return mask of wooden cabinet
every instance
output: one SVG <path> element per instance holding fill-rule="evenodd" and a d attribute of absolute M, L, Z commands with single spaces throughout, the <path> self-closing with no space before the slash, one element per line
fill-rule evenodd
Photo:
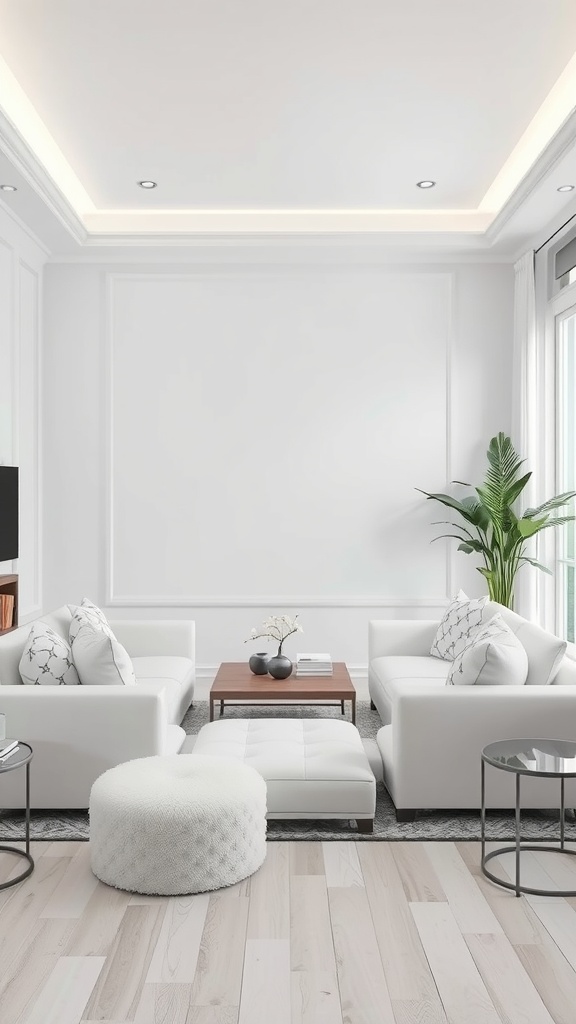
<path fill-rule="evenodd" d="M 18 574 L 5 574 L 0 576 L 0 635 L 18 626 Z M 11 613 L 11 624 L 6 628 L 2 628 L 3 614 L 3 605 L 2 596 L 4 595 L 13 598 L 13 607 Z"/>

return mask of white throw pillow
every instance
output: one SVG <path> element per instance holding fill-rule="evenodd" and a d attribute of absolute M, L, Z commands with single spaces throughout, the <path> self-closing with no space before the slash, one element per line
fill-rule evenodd
<path fill-rule="evenodd" d="M 489 598 L 485 597 L 478 599 L 468 599 L 464 592 L 460 591 L 455 599 L 451 601 L 440 623 L 430 651 L 432 656 L 446 660 L 452 661 L 463 651 L 471 635 L 485 621 L 485 609 Z"/>
<path fill-rule="evenodd" d="M 453 662 L 449 669 L 446 681 L 447 685 L 523 685 L 526 681 L 528 670 L 528 659 L 525 649 L 504 621 L 501 615 L 497 614 L 487 623 L 479 627 L 469 639 L 465 648 Z"/>
<path fill-rule="evenodd" d="M 488 612 L 492 614 L 499 613 L 526 650 L 528 658 L 528 675 L 526 681 L 526 685 L 546 685 L 553 682 L 558 672 L 567 649 L 567 643 L 538 625 L 527 620 L 513 611 L 492 601 L 488 606 Z"/>
<path fill-rule="evenodd" d="M 70 625 L 69 634 L 70 642 L 73 641 L 82 625 L 88 623 L 94 627 L 99 629 L 112 639 L 115 639 L 114 634 L 104 614 L 101 609 L 88 599 L 84 598 L 80 606 L 69 605 L 72 618 Z"/>
<path fill-rule="evenodd" d="M 72 653 L 81 683 L 85 685 L 134 685 L 136 681 L 131 659 L 123 646 L 112 636 L 107 635 L 102 629 L 85 622 L 78 630 L 72 642 Z"/>
<path fill-rule="evenodd" d="M 43 622 L 39 621 L 33 624 L 19 664 L 19 669 L 23 684 L 31 685 L 78 685 L 80 681 L 74 664 L 70 646 L 66 640 Z"/>

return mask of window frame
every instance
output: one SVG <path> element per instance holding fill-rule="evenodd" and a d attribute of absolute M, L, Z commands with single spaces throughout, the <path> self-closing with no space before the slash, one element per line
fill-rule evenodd
<path fill-rule="evenodd" d="M 549 386 L 544 388 L 544 399 L 548 395 L 553 399 L 552 403 L 554 423 L 552 433 L 554 457 L 550 462 L 553 466 L 553 485 L 549 495 L 559 493 L 563 488 L 564 434 L 563 425 L 564 401 L 563 397 L 561 339 L 560 332 L 562 322 L 576 314 L 576 281 L 563 287 L 549 300 L 546 321 L 546 349 Z M 543 562 L 553 566 L 553 577 L 546 577 L 550 585 L 544 587 L 543 598 L 551 601 L 554 616 L 548 615 L 546 625 L 565 640 L 565 612 L 566 608 L 565 579 L 565 565 L 576 564 L 576 560 L 565 559 L 563 549 L 563 539 L 558 530 L 543 531 Z"/>

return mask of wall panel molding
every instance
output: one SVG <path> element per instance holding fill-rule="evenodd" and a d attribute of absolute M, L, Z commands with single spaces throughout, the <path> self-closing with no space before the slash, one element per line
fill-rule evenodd
<path fill-rule="evenodd" d="M 2 257 L 0 328 L 0 464 L 15 465 L 20 468 L 20 558 L 2 565 L 1 570 L 16 572 L 20 575 L 20 620 L 25 621 L 42 611 L 41 484 L 41 399 L 41 294 L 42 268 L 47 255 L 22 228 L 0 200 L 0 253 Z"/>
<path fill-rule="evenodd" d="M 342 597 L 337 596 L 283 595 L 242 596 L 236 595 L 200 596 L 186 596 L 168 597 L 154 594 L 143 597 L 125 595 L 107 598 L 106 607 L 149 608 L 258 608 L 262 609 L 275 608 L 377 608 L 394 609 L 427 608 L 435 609 L 445 608 L 449 596 L 424 598 L 383 597 L 375 595 L 354 595 Z"/>
<path fill-rule="evenodd" d="M 104 601 L 107 607 L 142 608 L 294 608 L 298 607 L 327 608 L 421 608 L 442 609 L 452 594 L 454 574 L 454 551 L 445 541 L 444 593 L 422 598 L 407 598 L 366 594 L 338 595 L 217 594 L 168 595 L 154 592 L 144 594 L 122 593 L 116 585 L 116 558 L 114 472 L 115 466 L 115 434 L 114 413 L 116 324 L 114 315 L 116 288 L 126 282 L 174 282 L 213 279 L 224 282 L 264 276 L 268 279 L 296 274 L 300 277 L 314 277 L 318 273 L 341 274 L 345 268 L 353 277 L 379 269 L 387 275 L 411 273 L 411 267 L 380 268 L 361 266 L 353 267 L 310 265 L 245 266 L 228 263 L 224 266 L 206 266 L 183 271 L 161 269 L 155 273 L 116 269 L 103 274 L 104 290 L 104 372 L 106 437 L 104 467 L 105 485 L 103 489 L 105 534 Z M 426 268 L 418 267 L 414 271 L 417 276 L 440 277 L 448 281 L 449 305 L 444 343 L 444 357 L 446 397 L 444 461 L 446 480 L 450 480 L 452 465 L 452 435 L 451 370 L 455 312 L 456 272 L 437 267 Z"/>
<path fill-rule="evenodd" d="M 3 284 L 6 288 L 6 296 L 2 297 L 6 312 L 6 322 L 2 324 L 2 332 L 6 340 L 1 363 L 3 370 L 0 386 L 0 399 L 10 410 L 10 438 L 8 443 L 4 437 L 1 439 L 0 464 L 5 463 L 7 459 L 13 462 L 17 457 L 17 435 L 18 425 L 17 404 L 15 400 L 17 380 L 17 339 L 16 316 L 16 287 L 17 255 L 12 244 L 0 237 L 0 247 L 5 252 L 9 277 Z M 1 426 L 5 427 L 8 422 L 8 416 Z"/>
<path fill-rule="evenodd" d="M 27 620 L 42 609 L 41 490 L 41 426 L 42 400 L 40 384 L 41 372 L 40 320 L 41 312 L 41 272 L 24 258 L 18 258 L 18 366 L 14 392 L 18 424 L 18 448 L 16 454 L 17 463 L 21 468 L 21 489 L 24 501 L 20 514 L 21 536 L 19 565 L 20 583 L 20 618 Z M 27 293 L 23 283 L 28 274 L 31 286 Z M 27 538 L 31 545 L 31 551 L 26 549 Z"/>

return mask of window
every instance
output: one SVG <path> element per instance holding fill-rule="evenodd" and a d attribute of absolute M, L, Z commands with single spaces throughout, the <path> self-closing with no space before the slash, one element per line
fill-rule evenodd
<path fill-rule="evenodd" d="M 573 268 L 561 276 L 558 280 L 559 287 L 562 288 L 574 283 L 576 280 L 576 268 Z"/>
<path fill-rule="evenodd" d="M 556 316 L 557 418 L 557 475 L 558 493 L 576 489 L 576 305 Z M 558 529 L 558 570 L 557 574 L 559 625 L 565 638 L 576 643 L 576 613 L 575 594 L 576 572 L 576 523 L 572 522 Z M 568 509 L 559 510 L 560 515 L 564 514 Z"/>

